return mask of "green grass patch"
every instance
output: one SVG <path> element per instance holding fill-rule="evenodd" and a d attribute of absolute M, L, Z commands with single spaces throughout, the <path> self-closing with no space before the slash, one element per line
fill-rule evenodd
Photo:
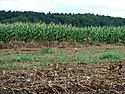
<path fill-rule="evenodd" d="M 14 65 L 10 62 L 6 62 L 3 64 L 3 68 L 8 69 L 13 69 L 14 67 Z"/>
<path fill-rule="evenodd" d="M 31 54 L 33 55 L 29 54 L 14 54 L 16 55 L 13 54 L 9 57 L 11 57 L 10 60 L 12 62 L 39 62 L 42 64 L 40 65 L 45 65 L 46 63 L 49 64 L 58 63 L 62 63 L 71 62 L 75 60 L 74 58 L 75 57 L 66 53 L 61 52 L 57 53 L 52 52 L 54 53 L 52 54 L 53 53 L 47 50 L 46 53 L 42 54 L 44 53 Z"/>
<path fill-rule="evenodd" d="M 6 60 L 4 56 L 0 56 L 0 63 L 3 62 L 7 61 Z"/>
<path fill-rule="evenodd" d="M 74 56 L 64 53 L 60 53 L 56 55 L 58 56 L 54 57 L 58 59 L 57 60 L 61 63 L 62 62 L 63 63 L 70 62 L 74 61 Z"/>
<path fill-rule="evenodd" d="M 125 58 L 124 56 L 125 55 L 119 52 L 110 51 L 108 52 L 104 52 L 102 53 L 98 56 L 100 60 L 108 59 L 109 60 L 121 60 Z"/>
<path fill-rule="evenodd" d="M 53 54 L 55 52 L 54 49 L 48 47 L 43 49 L 43 53 L 48 54 Z"/>
<path fill-rule="evenodd" d="M 86 53 L 88 54 L 83 54 L 79 56 L 78 57 L 78 61 L 88 64 L 94 64 L 98 62 L 99 61 L 95 54 L 91 53 Z"/>
<path fill-rule="evenodd" d="M 17 66 L 18 66 L 18 64 L 26 64 L 27 67 L 28 66 L 35 66 L 36 64 L 40 64 L 41 66 L 52 65 L 56 63 L 62 64 L 66 63 L 70 64 L 69 63 L 74 66 L 77 66 L 79 63 L 80 61 L 80 65 L 82 63 L 90 64 L 91 65 L 107 61 L 113 61 L 113 60 L 117 61 L 121 60 L 125 60 L 125 54 L 121 52 L 122 53 L 118 52 L 112 51 L 101 52 L 103 53 L 98 53 L 98 54 L 92 51 L 88 51 L 87 53 L 77 55 L 75 54 L 70 54 L 62 52 L 56 52 L 51 49 L 52 48 L 43 49 L 46 51 L 43 53 L 39 52 L 39 53 L 30 54 L 26 53 L 28 54 L 15 54 L 1 55 L 0 58 L 0 62 L 2 62 L 2 66 L 5 68 L 13 68 Z M 26 66 L 24 65 L 22 65 L 24 66 Z"/>
<path fill-rule="evenodd" d="M 88 64 L 94 64 L 103 62 L 108 61 L 114 61 L 125 60 L 125 54 L 123 53 L 112 51 L 106 51 L 108 52 L 103 52 L 99 54 L 93 53 L 94 52 L 83 54 L 78 56 L 78 61 Z"/>
<path fill-rule="evenodd" d="M 33 61 L 33 59 L 31 55 L 29 54 L 19 54 L 15 55 L 12 55 L 11 60 L 10 61 L 23 62 L 28 62 Z"/>

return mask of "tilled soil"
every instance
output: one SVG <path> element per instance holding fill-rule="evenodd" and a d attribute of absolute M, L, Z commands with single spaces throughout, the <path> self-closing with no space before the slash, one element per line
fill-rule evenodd
<path fill-rule="evenodd" d="M 1 69 L 0 72 L 0 94 L 125 94 L 125 62 L 119 62 L 122 64 L 122 68 L 119 69 L 117 65 L 114 65 L 118 62 L 110 62 L 112 63 L 107 63 L 95 65 L 82 65 L 78 67 L 72 67 L 68 65 L 55 65 L 51 67 L 39 68 L 27 69 L 9 70 L 5 70 Z M 111 66 L 114 66 L 114 68 L 110 69 Z"/>

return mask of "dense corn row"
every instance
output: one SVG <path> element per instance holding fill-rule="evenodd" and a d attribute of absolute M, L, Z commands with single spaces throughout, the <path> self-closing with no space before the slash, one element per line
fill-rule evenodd
<path fill-rule="evenodd" d="M 36 23 L 15 23 L 13 24 L 0 24 L 0 41 L 6 42 L 12 40 L 30 41 L 32 40 L 41 41 L 59 41 L 76 42 L 83 43 L 85 38 L 89 36 L 94 41 L 96 41 L 104 43 L 125 43 L 125 29 L 124 25 L 123 27 L 89 27 L 79 28 L 66 25 L 59 25 L 51 24 L 47 25 L 43 23 L 44 24 Z"/>

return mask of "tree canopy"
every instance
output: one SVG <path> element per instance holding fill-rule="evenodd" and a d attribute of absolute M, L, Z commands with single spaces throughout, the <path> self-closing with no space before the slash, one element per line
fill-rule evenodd
<path fill-rule="evenodd" d="M 48 24 L 52 22 L 56 24 L 66 24 L 79 27 L 90 26 L 124 26 L 125 24 L 125 18 L 115 17 L 100 15 L 96 14 L 98 15 L 91 14 L 89 13 L 81 14 L 76 14 L 68 13 L 70 14 L 64 13 L 49 13 L 51 12 L 47 13 L 48 14 L 41 12 L 43 13 L 37 12 L 27 11 L 21 12 L 23 11 L 7 11 L 1 10 L 0 13 L 0 23 L 6 23 L 23 22 L 32 22 L 34 23 L 39 22 Z"/>

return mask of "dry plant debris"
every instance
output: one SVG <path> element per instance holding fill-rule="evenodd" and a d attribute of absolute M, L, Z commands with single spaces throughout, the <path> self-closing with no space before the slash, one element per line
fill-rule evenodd
<path fill-rule="evenodd" d="M 121 65 L 122 63 L 122 68 L 117 71 L 112 71 L 108 69 L 108 68 L 112 65 L 107 63 L 95 65 L 95 66 L 86 65 L 78 67 L 73 67 L 66 65 L 58 65 L 58 67 L 53 66 L 48 68 L 37 68 L 29 69 L 9 70 L 2 70 L 1 68 L 0 79 L 0 94 L 125 94 L 125 69 L 124 65 L 125 62 L 120 62 Z M 116 62 L 112 62 L 112 64 L 116 64 Z"/>

